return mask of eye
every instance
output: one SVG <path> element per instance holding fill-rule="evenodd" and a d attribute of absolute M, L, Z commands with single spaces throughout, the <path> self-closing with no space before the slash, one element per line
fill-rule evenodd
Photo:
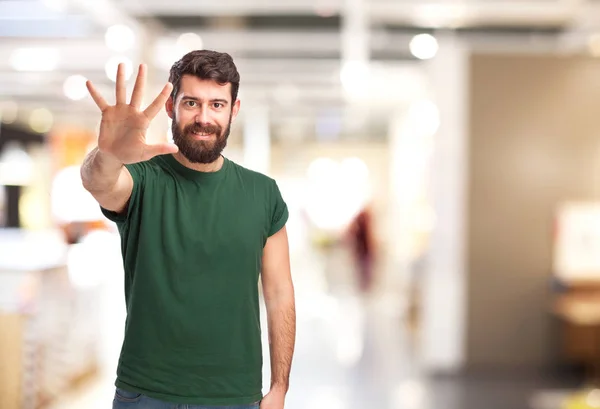
<path fill-rule="evenodd" d="M 213 104 L 214 108 L 218 109 L 224 106 L 222 105 L 224 104 L 220 103 L 217 102 Z"/>
<path fill-rule="evenodd" d="M 190 100 L 186 101 L 183 103 L 188 107 L 195 107 L 196 105 L 196 101 Z"/>

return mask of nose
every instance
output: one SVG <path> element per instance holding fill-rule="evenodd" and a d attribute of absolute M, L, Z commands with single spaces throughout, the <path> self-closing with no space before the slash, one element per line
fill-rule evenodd
<path fill-rule="evenodd" d="M 211 121 L 209 121 L 208 111 L 207 107 L 202 107 L 197 114 L 195 118 L 196 123 L 203 124 L 207 124 Z"/>

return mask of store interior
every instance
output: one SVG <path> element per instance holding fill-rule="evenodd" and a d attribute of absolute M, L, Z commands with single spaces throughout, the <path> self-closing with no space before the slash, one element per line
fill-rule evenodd
<path fill-rule="evenodd" d="M 167 81 L 170 64 L 190 50 L 207 48 L 231 53 L 241 74 L 241 114 L 234 120 L 224 155 L 236 163 L 275 178 L 289 209 L 288 231 L 297 313 L 297 341 L 286 408 L 477 409 L 600 409 L 600 4 L 593 1 L 526 0 L 503 2 L 345 0 L 317 1 L 234 0 L 227 2 L 72 0 L 8 0 L 0 2 L 0 56 L 0 112 L 0 409 L 102 409 L 111 404 L 126 315 L 119 233 L 81 183 L 80 167 L 85 156 L 96 146 L 101 115 L 84 86 L 89 78 L 112 104 L 117 63 L 126 63 L 129 95 L 140 63 L 148 64 L 148 103 Z M 149 142 L 172 138 L 169 116 L 161 111 L 146 134 Z M 373 263 L 365 270 L 355 245 L 359 232 L 368 237 Z M 269 385 L 268 341 L 264 330 L 264 393 Z"/>

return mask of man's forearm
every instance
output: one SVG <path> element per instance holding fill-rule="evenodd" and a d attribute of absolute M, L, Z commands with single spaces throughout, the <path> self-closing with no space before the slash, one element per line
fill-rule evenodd
<path fill-rule="evenodd" d="M 91 192 L 104 192 L 108 191 L 114 187 L 118 180 L 123 164 L 109 154 L 102 153 L 96 147 L 85 158 L 81 168 L 81 176 L 84 187 Z"/>
<path fill-rule="evenodd" d="M 267 301 L 267 308 L 269 332 L 269 344 L 271 364 L 271 389 L 279 389 L 287 393 L 289 386 L 289 379 L 295 344 L 296 324 L 296 319 L 294 295 L 292 289 L 291 294 Z"/>

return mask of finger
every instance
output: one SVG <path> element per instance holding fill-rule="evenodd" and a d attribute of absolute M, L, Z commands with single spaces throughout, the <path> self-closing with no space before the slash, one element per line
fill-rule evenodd
<path fill-rule="evenodd" d="M 125 74 L 125 63 L 120 63 L 117 70 L 116 85 L 116 104 L 126 104 L 126 97 Z"/>
<path fill-rule="evenodd" d="M 144 112 L 145 116 L 149 119 L 153 119 L 163 107 L 168 99 L 172 90 L 172 83 L 167 83 L 161 92 L 155 99 L 146 109 Z"/>
<path fill-rule="evenodd" d="M 130 105 L 138 109 L 140 108 L 142 102 L 146 79 L 146 73 L 147 69 L 145 64 L 140 64 L 139 68 L 138 73 L 134 87 L 131 100 Z"/>
<path fill-rule="evenodd" d="M 149 144 L 145 146 L 143 158 L 144 161 L 156 156 L 160 155 L 176 153 L 178 149 L 177 145 L 170 143 L 160 143 L 158 144 Z"/>
<path fill-rule="evenodd" d="M 86 86 L 90 95 L 98 107 L 102 112 L 109 106 L 105 99 L 104 99 L 92 83 L 90 80 L 86 81 Z"/>

